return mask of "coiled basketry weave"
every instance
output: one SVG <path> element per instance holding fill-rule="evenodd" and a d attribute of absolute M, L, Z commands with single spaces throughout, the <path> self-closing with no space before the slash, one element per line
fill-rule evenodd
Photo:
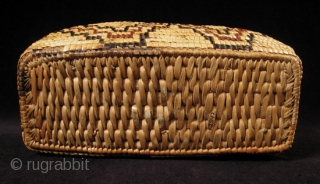
<path fill-rule="evenodd" d="M 187 155 L 233 153 L 258 153 L 281 152 L 291 147 L 297 123 L 302 67 L 300 59 L 289 46 L 260 33 L 242 29 L 219 26 L 204 26 L 162 23 L 120 22 L 108 22 L 73 27 L 52 33 L 31 45 L 21 56 L 18 65 L 18 87 L 23 141 L 29 149 L 48 153 L 90 155 L 130 154 L 147 155 Z"/>

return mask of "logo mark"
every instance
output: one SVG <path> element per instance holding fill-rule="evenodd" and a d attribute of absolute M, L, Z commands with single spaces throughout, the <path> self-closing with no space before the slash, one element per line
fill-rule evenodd
<path fill-rule="evenodd" d="M 20 170 L 22 167 L 22 162 L 19 158 L 15 158 L 13 159 L 12 159 L 10 164 L 12 169 L 15 170 Z"/>

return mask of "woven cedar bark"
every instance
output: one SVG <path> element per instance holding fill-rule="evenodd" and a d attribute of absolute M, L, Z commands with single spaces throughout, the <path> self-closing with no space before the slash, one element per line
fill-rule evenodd
<path fill-rule="evenodd" d="M 97 155 L 114 154 L 180 155 L 239 153 L 282 152 L 292 145 L 297 122 L 302 72 L 301 61 L 291 48 L 269 37 L 251 31 L 221 27 L 184 25 L 135 23 L 127 22 L 117 22 L 75 27 L 51 34 L 32 45 L 21 56 L 18 66 L 18 85 L 23 141 L 29 149 L 44 152 L 63 154 Z M 155 33 L 165 29 L 164 34 Z M 153 29 L 144 30 L 148 26 Z"/>

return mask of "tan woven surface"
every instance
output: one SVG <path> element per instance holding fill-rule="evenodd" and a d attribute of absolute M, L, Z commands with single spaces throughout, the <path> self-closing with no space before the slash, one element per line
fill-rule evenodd
<path fill-rule="evenodd" d="M 290 47 L 262 34 L 242 29 L 233 29 L 220 26 L 204 26 L 127 22 L 112 22 L 74 27 L 50 34 L 32 45 L 21 55 L 18 67 L 18 87 L 20 103 L 22 134 L 25 145 L 30 149 L 47 152 L 70 154 L 87 154 L 92 155 L 115 154 L 180 155 L 197 154 L 213 154 L 235 152 L 246 153 L 269 152 L 280 152 L 292 146 L 297 120 L 302 72 L 301 61 Z"/>

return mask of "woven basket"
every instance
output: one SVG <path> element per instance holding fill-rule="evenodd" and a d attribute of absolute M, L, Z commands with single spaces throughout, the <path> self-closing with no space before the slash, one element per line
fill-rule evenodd
<path fill-rule="evenodd" d="M 159 23 L 121 22 L 109 22 L 73 27 L 52 33 L 31 45 L 21 56 L 18 65 L 18 88 L 21 118 L 22 135 L 25 145 L 32 150 L 49 153 L 87 155 L 108 155 L 112 154 L 131 155 L 188 155 L 234 153 L 258 153 L 281 152 L 291 147 L 297 123 L 302 67 L 300 59 L 289 46 L 260 33 L 242 29 L 219 26 L 205 26 Z"/>

